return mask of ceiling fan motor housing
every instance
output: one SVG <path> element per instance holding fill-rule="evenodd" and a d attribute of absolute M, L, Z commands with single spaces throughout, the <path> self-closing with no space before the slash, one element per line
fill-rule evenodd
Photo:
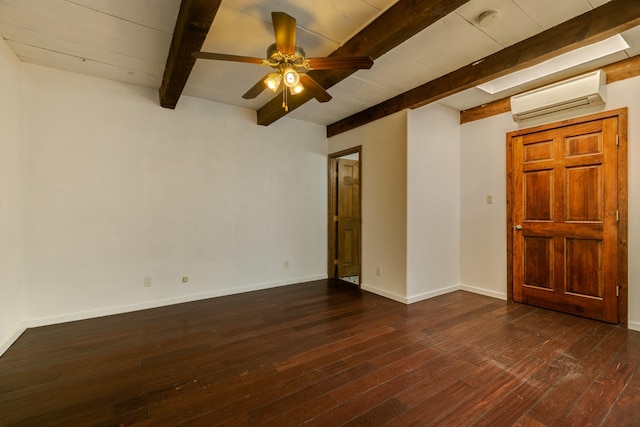
<path fill-rule="evenodd" d="M 284 54 L 277 49 L 276 43 L 273 43 L 268 47 L 267 52 L 267 56 L 269 65 L 275 68 L 278 68 L 282 65 L 293 65 L 298 67 L 302 67 L 304 63 L 305 56 L 305 52 L 303 48 L 299 45 L 295 45 L 295 53 L 291 55 Z"/>

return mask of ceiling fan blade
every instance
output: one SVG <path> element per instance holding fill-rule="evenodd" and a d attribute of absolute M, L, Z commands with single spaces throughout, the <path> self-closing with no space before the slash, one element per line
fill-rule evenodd
<path fill-rule="evenodd" d="M 264 80 L 270 75 L 268 74 L 261 79 L 242 96 L 242 98 L 247 99 L 253 99 L 255 98 L 263 92 L 266 87 Z"/>
<path fill-rule="evenodd" d="M 296 38 L 296 19 L 283 12 L 272 12 L 272 18 L 276 42 L 276 46 L 279 51 L 285 54 L 291 55 L 295 54 Z"/>
<path fill-rule="evenodd" d="M 340 69 L 370 69 L 373 64 L 372 58 L 368 56 L 359 56 L 355 57 L 335 57 L 313 58 L 308 58 L 312 70 L 313 69 L 319 70 Z"/>
<path fill-rule="evenodd" d="M 300 81 L 304 87 L 312 93 L 314 97 L 320 102 L 327 102 L 331 100 L 332 96 L 321 86 L 311 77 L 304 73 L 300 73 Z"/>
<path fill-rule="evenodd" d="M 232 55 L 216 53 L 204 52 L 197 51 L 192 53 L 192 56 L 196 58 L 202 59 L 219 60 L 237 62 L 258 64 L 262 64 L 264 60 L 259 58 L 250 57 L 244 56 Z"/>

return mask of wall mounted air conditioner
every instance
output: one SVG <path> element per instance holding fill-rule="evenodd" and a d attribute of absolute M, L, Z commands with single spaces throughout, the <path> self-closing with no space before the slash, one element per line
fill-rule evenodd
<path fill-rule="evenodd" d="M 519 122 L 524 120 L 536 118 L 557 112 L 595 105 L 604 104 L 606 99 L 606 75 L 603 70 L 593 72 L 516 95 L 511 98 L 511 109 L 514 121 Z"/>

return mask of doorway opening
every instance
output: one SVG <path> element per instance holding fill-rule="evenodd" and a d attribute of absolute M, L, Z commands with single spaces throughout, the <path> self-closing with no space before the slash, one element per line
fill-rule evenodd
<path fill-rule="evenodd" d="M 362 282 L 361 270 L 361 188 L 362 166 L 361 145 L 350 149 L 329 155 L 328 168 L 328 274 L 328 278 L 336 278 L 359 286 Z"/>

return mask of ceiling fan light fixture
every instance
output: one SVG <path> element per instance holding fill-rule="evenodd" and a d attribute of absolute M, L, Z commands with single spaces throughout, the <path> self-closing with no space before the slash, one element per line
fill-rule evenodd
<path fill-rule="evenodd" d="M 304 86 L 300 83 L 299 83 L 292 87 L 290 87 L 290 91 L 292 95 L 296 95 L 304 91 Z"/>
<path fill-rule="evenodd" d="M 283 72 L 283 77 L 284 83 L 287 87 L 292 88 L 293 88 L 299 84 L 300 78 L 298 73 L 292 68 L 286 68 Z"/>
<path fill-rule="evenodd" d="M 282 78 L 280 74 L 281 73 L 273 72 L 275 73 L 270 73 L 264 81 L 265 84 L 267 88 L 275 93 L 278 89 L 280 85 Z"/>

